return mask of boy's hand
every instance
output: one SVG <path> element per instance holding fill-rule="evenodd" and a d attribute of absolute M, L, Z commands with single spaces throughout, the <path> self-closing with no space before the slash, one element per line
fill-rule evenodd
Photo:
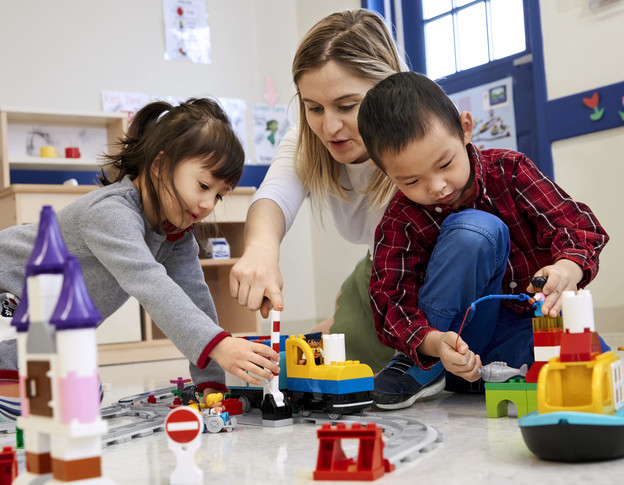
<path fill-rule="evenodd" d="M 280 371 L 279 364 L 279 354 L 269 346 L 262 344 L 251 342 L 242 338 L 227 337 L 214 347 L 209 356 L 216 361 L 221 368 L 235 376 L 240 378 L 253 385 L 262 385 L 262 383 L 256 376 L 269 380 Z"/>
<path fill-rule="evenodd" d="M 561 310 L 561 296 L 564 291 L 577 291 L 577 286 L 583 276 L 583 271 L 581 267 L 572 261 L 567 259 L 561 259 L 552 265 L 546 266 L 540 269 L 534 276 L 547 276 L 548 279 L 543 289 L 539 289 L 530 284 L 527 289 L 528 292 L 536 292 L 540 291 L 544 293 L 545 299 L 541 309 L 543 314 L 556 318 Z"/>
<path fill-rule="evenodd" d="M 433 350 L 429 355 L 439 357 L 445 369 L 450 372 L 470 382 L 480 379 L 478 370 L 482 365 L 479 355 L 474 354 L 463 340 L 454 332 L 451 331 L 447 332 L 429 332 L 425 337 L 423 343 L 428 348 Z M 457 350 L 454 349 L 457 342 Z"/>

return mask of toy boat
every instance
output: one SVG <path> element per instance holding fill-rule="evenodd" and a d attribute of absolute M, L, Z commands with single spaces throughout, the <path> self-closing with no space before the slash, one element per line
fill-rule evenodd
<path fill-rule="evenodd" d="M 624 407 L 615 414 L 611 415 L 564 411 L 542 414 L 535 412 L 531 413 L 519 419 L 519 424 L 523 438 L 529 450 L 541 459 L 553 461 L 582 462 L 608 460 L 624 457 Z"/>
<path fill-rule="evenodd" d="M 537 382 L 537 411 L 522 417 L 519 422 L 522 435 L 528 448 L 541 459 L 557 461 L 580 462 L 606 460 L 624 457 L 624 366 L 613 351 L 602 352 L 598 336 L 594 329 L 592 299 L 588 289 L 575 292 L 567 291 L 562 293 L 563 331 L 561 335 L 560 355 L 552 358 L 541 368 Z"/>

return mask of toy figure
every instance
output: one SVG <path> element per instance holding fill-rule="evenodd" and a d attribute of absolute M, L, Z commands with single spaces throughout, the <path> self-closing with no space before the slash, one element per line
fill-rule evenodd
<path fill-rule="evenodd" d="M 203 407 L 207 408 L 210 414 L 220 415 L 225 409 L 222 404 L 223 398 L 223 393 L 210 393 L 205 398 L 205 404 Z"/>
<path fill-rule="evenodd" d="M 199 392 L 197 386 L 193 385 L 184 387 L 180 394 L 180 398 L 184 406 L 188 406 L 193 408 L 199 412 L 206 407 L 205 404 L 201 403 L 201 400 L 199 396 Z"/>
<path fill-rule="evenodd" d="M 309 345 L 313 353 L 315 360 L 316 365 L 320 365 L 323 363 L 323 359 L 324 355 L 323 350 L 320 346 L 321 332 L 317 332 L 304 335 L 306 341 Z M 306 357 L 307 356 L 303 355 L 299 362 L 300 366 L 306 363 Z"/>

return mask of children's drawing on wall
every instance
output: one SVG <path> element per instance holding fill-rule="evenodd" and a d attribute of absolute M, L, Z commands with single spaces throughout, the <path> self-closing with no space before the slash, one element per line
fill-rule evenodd
<path fill-rule="evenodd" d="M 165 33 L 165 52 L 164 56 L 166 60 L 183 59 L 197 63 L 210 64 L 210 31 L 207 20 L 206 4 L 205 0 L 163 0 L 164 27 Z"/>
<path fill-rule="evenodd" d="M 106 112 L 122 112 L 128 114 L 128 119 L 130 122 L 136 112 L 150 101 L 150 96 L 146 93 L 124 92 L 114 91 L 102 91 L 102 110 Z"/>
<path fill-rule="evenodd" d="M 270 164 L 276 152 L 277 146 L 292 124 L 288 116 L 287 105 L 277 104 L 272 107 L 266 104 L 255 103 L 253 107 L 254 129 L 254 139 L 256 151 L 256 164 Z"/>
<path fill-rule="evenodd" d="M 474 127 L 472 141 L 479 149 L 502 148 L 517 150 L 514 106 L 513 105 L 512 78 L 508 77 L 504 79 L 449 95 L 451 99 L 455 104 L 460 112 L 469 111 L 472 115 Z"/>
<path fill-rule="evenodd" d="M 233 98 L 218 98 L 219 102 L 228 116 L 228 117 L 235 132 L 238 136 L 246 153 L 248 153 L 247 146 L 246 110 L 247 108 L 245 99 Z"/>

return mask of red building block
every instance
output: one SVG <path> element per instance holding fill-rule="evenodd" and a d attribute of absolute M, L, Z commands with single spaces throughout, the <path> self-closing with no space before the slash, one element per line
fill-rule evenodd
<path fill-rule="evenodd" d="M 351 428 L 347 429 L 345 423 L 338 423 L 335 428 L 328 423 L 324 423 L 317 433 L 319 440 L 319 448 L 316 469 L 313 474 L 314 480 L 374 480 L 384 475 L 385 472 L 393 471 L 395 467 L 388 460 L 383 458 L 383 452 L 384 444 L 382 438 L 382 429 L 377 427 L 375 423 L 370 423 L 363 427 L 358 423 L 354 423 Z M 341 444 L 341 439 L 359 439 L 358 455 L 355 459 L 346 457 Z"/>
<path fill-rule="evenodd" d="M 226 411 L 231 415 L 239 415 L 243 414 L 243 407 L 241 402 L 237 399 L 231 398 L 222 400 L 222 404 Z"/>
<path fill-rule="evenodd" d="M 598 334 L 586 328 L 583 333 L 572 333 L 565 331 L 561 338 L 560 362 L 581 362 L 593 360 L 596 356 L 602 352 Z"/>
<path fill-rule="evenodd" d="M 5 446 L 0 453 L 0 485 L 10 485 L 18 475 L 18 465 L 16 456 L 16 452 L 11 446 Z"/>

